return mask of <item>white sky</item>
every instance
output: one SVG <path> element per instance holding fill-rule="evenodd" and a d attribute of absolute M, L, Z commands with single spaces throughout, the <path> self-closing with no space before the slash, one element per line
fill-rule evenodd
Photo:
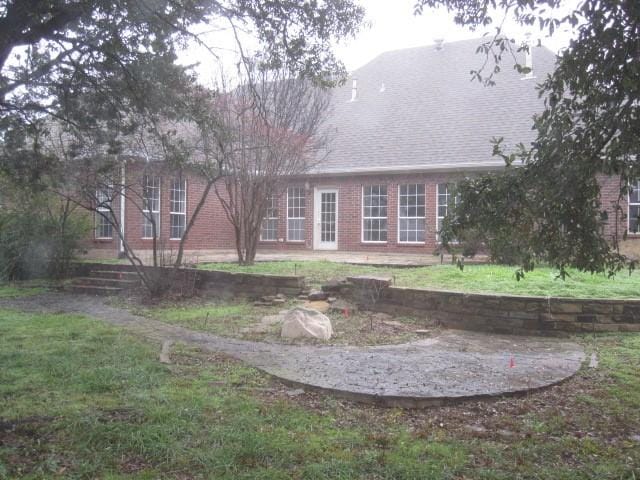
<path fill-rule="evenodd" d="M 485 34 L 495 34 L 495 24 L 472 32 L 468 29 L 455 25 L 453 17 L 444 10 L 433 10 L 425 8 L 422 15 L 414 16 L 412 11 L 416 0 L 356 0 L 366 9 L 366 24 L 354 39 L 344 39 L 335 46 L 335 52 L 350 72 L 365 64 L 378 55 L 386 51 L 432 44 L 436 38 L 442 38 L 447 42 L 481 37 Z M 531 38 L 536 44 L 538 39 L 546 46 L 555 52 L 567 46 L 573 34 L 566 26 L 549 38 L 535 26 L 525 30 L 509 17 L 503 27 L 503 33 L 519 40 L 525 39 L 525 33 L 531 33 Z M 205 36 L 209 45 L 215 45 L 217 54 L 221 57 L 226 73 L 233 73 L 238 51 L 230 31 L 224 29 Z M 203 83 L 212 83 L 216 77 L 219 63 L 212 60 L 211 54 L 201 47 L 192 46 L 184 53 L 182 64 L 200 64 L 196 69 Z M 566 0 L 562 11 L 569 11 L 576 7 L 579 0 Z M 243 41 L 246 46 L 255 48 L 256 43 L 246 36 Z M 497 23 L 502 20 L 501 14 L 496 14 L 495 19 Z M 205 31 L 213 30 L 212 26 L 205 26 Z"/>
<path fill-rule="evenodd" d="M 366 10 L 366 20 L 371 23 L 371 28 L 364 28 L 355 39 L 342 42 L 336 49 L 336 53 L 351 72 L 386 51 L 432 44 L 436 38 L 442 38 L 447 42 L 476 38 L 480 38 L 484 33 L 495 34 L 495 25 L 473 32 L 454 23 L 452 14 L 448 14 L 445 9 L 439 10 L 425 9 L 422 15 L 414 16 L 412 11 L 416 0 L 359 0 Z M 556 32 L 552 38 L 545 38 L 537 27 L 525 30 L 510 19 L 504 25 L 504 33 L 522 41 L 526 33 L 532 33 L 532 40 L 541 40 L 543 44 L 555 52 L 568 45 L 572 33 L 567 30 Z M 571 0 L 566 2 L 566 9 L 576 5 L 577 1 Z M 496 15 L 496 20 L 502 20 L 501 15 Z"/>

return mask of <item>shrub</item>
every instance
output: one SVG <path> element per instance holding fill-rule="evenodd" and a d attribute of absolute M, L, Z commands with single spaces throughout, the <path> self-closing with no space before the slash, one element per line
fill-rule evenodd
<path fill-rule="evenodd" d="M 86 236 L 89 226 L 86 218 L 79 215 L 66 203 L 58 205 L 45 199 L 34 198 L 27 203 L 21 203 L 5 207 L 0 213 L 0 279 L 9 280 L 17 280 L 42 277 L 61 278 L 69 272 L 70 263 L 79 249 L 81 240 Z"/>

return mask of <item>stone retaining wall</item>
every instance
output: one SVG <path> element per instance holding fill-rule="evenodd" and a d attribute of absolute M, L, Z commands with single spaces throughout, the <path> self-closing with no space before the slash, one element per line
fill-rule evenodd
<path fill-rule="evenodd" d="M 238 273 L 190 268 L 180 268 L 180 273 L 202 293 L 210 293 L 236 295 L 242 294 L 253 296 L 274 295 L 280 293 L 290 296 L 299 295 L 305 288 L 304 277 L 298 276 L 288 276 L 261 274 Z M 129 271 L 135 271 L 134 267 L 128 264 L 76 263 L 73 273 L 77 276 L 88 276 L 92 270 Z M 164 267 L 169 272 L 173 267 Z M 148 269 L 153 267 L 142 267 Z"/>
<path fill-rule="evenodd" d="M 349 278 L 350 285 L 343 287 L 342 293 L 367 308 L 393 314 L 421 315 L 445 327 L 505 333 L 528 333 L 551 334 L 558 332 L 593 332 L 640 331 L 640 300 L 617 300 L 529 297 L 505 295 L 476 294 L 395 287 L 389 286 L 388 280 L 361 277 Z"/>

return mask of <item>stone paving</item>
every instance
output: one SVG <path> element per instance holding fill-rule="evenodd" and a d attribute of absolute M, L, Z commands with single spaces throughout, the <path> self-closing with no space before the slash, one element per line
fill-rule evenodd
<path fill-rule="evenodd" d="M 0 307 L 29 311 L 81 313 L 134 331 L 158 342 L 171 341 L 196 345 L 208 351 L 224 353 L 247 363 L 290 384 L 325 391 L 345 398 L 388 406 L 421 407 L 459 400 L 525 392 L 561 382 L 576 373 L 584 360 L 584 351 L 577 343 L 553 338 L 495 335 L 448 330 L 436 337 L 401 345 L 366 347 L 297 346 L 245 341 L 198 332 L 134 315 L 122 309 L 105 304 L 103 298 L 59 293 L 47 293 L 42 295 L 12 299 L 0 299 Z"/>

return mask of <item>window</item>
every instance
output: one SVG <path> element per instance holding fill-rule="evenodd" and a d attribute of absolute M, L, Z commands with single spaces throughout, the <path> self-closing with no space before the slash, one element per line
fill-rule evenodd
<path fill-rule="evenodd" d="M 630 189 L 628 203 L 628 232 L 635 234 L 640 233 L 640 180 L 631 184 Z"/>
<path fill-rule="evenodd" d="M 265 241 L 277 241 L 277 229 L 278 217 L 277 200 L 275 196 L 270 196 L 267 201 L 267 209 L 262 224 L 260 240 Z"/>
<path fill-rule="evenodd" d="M 363 186 L 363 242 L 387 242 L 387 187 L 382 185 Z"/>
<path fill-rule="evenodd" d="M 399 185 L 399 208 L 398 212 L 399 222 L 398 239 L 400 243 L 424 243 L 425 239 L 425 186 L 418 184 Z"/>
<path fill-rule="evenodd" d="M 289 187 L 287 193 L 287 241 L 304 241 L 305 205 L 305 191 L 303 187 Z"/>
<path fill-rule="evenodd" d="M 182 238 L 186 227 L 186 179 L 175 179 L 171 182 L 170 197 L 170 239 L 178 240 Z"/>
<path fill-rule="evenodd" d="M 439 233 L 442 227 L 442 223 L 445 217 L 447 216 L 450 205 L 451 207 L 451 203 L 450 185 L 445 183 L 437 185 L 437 235 L 439 239 Z M 455 202 L 456 204 L 458 202 L 458 198 L 456 195 Z"/>
<path fill-rule="evenodd" d="M 160 177 L 157 177 L 145 175 L 143 178 L 143 219 L 142 238 L 153 238 L 153 223 L 155 223 L 155 229 L 156 237 L 159 237 L 160 233 L 160 187 L 161 181 Z"/>
<path fill-rule="evenodd" d="M 95 226 L 95 239 L 112 239 L 113 235 L 113 226 L 111 221 L 112 211 L 111 207 L 112 203 L 113 192 L 111 188 L 104 189 L 100 189 L 96 191 L 96 203 Z"/>

